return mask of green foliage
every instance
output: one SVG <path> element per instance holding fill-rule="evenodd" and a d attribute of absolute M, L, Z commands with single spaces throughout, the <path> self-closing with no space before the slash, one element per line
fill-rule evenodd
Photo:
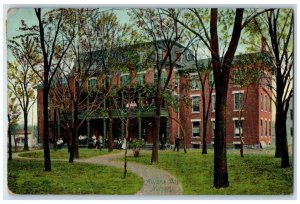
<path fill-rule="evenodd" d="M 183 194 L 194 195 L 285 195 L 293 193 L 293 169 L 289 168 L 285 169 L 279 168 L 279 163 L 278 159 L 274 158 L 273 154 L 266 154 L 256 150 L 252 153 L 246 154 L 244 158 L 241 158 L 237 150 L 228 151 L 228 167 L 229 171 L 230 185 L 228 188 L 216 189 L 212 187 L 213 179 L 213 163 L 214 158 L 213 153 L 209 151 L 207 155 L 201 155 L 198 150 L 191 150 L 184 154 L 171 151 L 165 151 L 160 153 L 160 161 L 157 167 L 166 170 L 176 176 L 182 185 L 183 189 Z M 133 161 L 149 165 L 149 153 L 144 152 L 142 156 L 138 158 L 132 157 L 128 158 L 128 161 Z"/>
<path fill-rule="evenodd" d="M 244 87 L 248 86 L 252 84 L 258 84 L 263 75 L 264 71 L 265 71 L 269 70 L 269 66 L 267 69 L 268 64 L 266 55 L 261 53 L 255 53 L 251 54 L 244 54 L 236 56 L 235 59 L 234 65 L 237 66 L 237 69 L 233 70 L 233 76 L 230 78 L 230 82 L 235 85 L 243 86 Z"/>
<path fill-rule="evenodd" d="M 143 145 L 141 140 L 139 139 L 134 139 L 132 143 L 132 147 L 135 149 L 139 149 L 142 148 Z"/>
<path fill-rule="evenodd" d="M 115 194 L 124 195 L 136 193 L 141 187 L 143 183 L 143 179 L 128 171 L 126 178 L 124 180 L 122 171 L 123 170 L 111 167 L 88 164 L 79 164 L 81 163 L 72 164 L 65 162 L 52 161 L 52 172 L 44 172 L 42 161 L 14 160 L 8 162 L 8 187 L 13 193 L 20 194 L 83 194 Z"/>

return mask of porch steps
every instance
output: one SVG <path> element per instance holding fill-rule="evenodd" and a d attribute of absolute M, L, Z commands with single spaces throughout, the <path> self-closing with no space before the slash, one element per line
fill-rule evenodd
<path fill-rule="evenodd" d="M 148 150 L 152 150 L 153 144 L 147 143 L 145 145 L 144 143 L 143 149 Z"/>

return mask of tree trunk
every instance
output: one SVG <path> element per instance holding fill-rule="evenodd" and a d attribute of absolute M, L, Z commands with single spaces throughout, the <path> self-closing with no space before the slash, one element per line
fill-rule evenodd
<path fill-rule="evenodd" d="M 202 149 L 202 154 L 207 154 L 207 141 L 206 143 L 207 135 L 207 121 L 203 116 L 203 135 L 202 144 L 203 142 Z"/>
<path fill-rule="evenodd" d="M 230 42 L 227 50 L 223 58 L 222 64 L 219 54 L 218 27 L 218 9 L 212 8 L 211 11 L 210 32 L 211 36 L 210 44 L 214 77 L 215 81 L 216 97 L 215 125 L 216 125 L 215 131 L 214 160 L 214 187 L 217 188 L 228 187 L 229 185 L 227 167 L 226 142 L 226 111 L 227 95 L 229 79 L 230 75 L 230 71 L 232 63 L 239 41 L 241 33 L 242 27 L 243 15 L 244 9 L 236 9 L 234 25 Z"/>
<path fill-rule="evenodd" d="M 228 187 L 229 185 L 227 167 L 226 143 L 226 113 L 227 91 L 223 90 L 223 87 L 216 87 L 216 110 L 215 114 L 216 120 L 215 126 L 216 126 L 215 130 L 214 151 L 214 188 Z"/>
<path fill-rule="evenodd" d="M 276 139 L 275 144 L 275 158 L 280 158 L 282 155 L 282 147 L 281 143 L 282 144 L 281 140 L 282 134 L 281 129 L 282 124 L 280 124 L 281 122 L 280 123 L 281 117 L 279 113 L 278 115 L 278 109 L 276 106 L 275 127 L 275 137 L 276 135 L 275 141 Z"/>
<path fill-rule="evenodd" d="M 276 122 L 275 120 L 276 126 L 275 125 L 276 131 L 276 141 L 278 137 L 279 139 L 280 137 L 280 142 L 279 146 L 280 146 L 281 153 L 280 158 L 281 156 L 281 167 L 284 168 L 289 167 L 290 165 L 289 161 L 288 148 L 287 137 L 286 126 L 286 122 L 287 116 L 283 109 L 283 107 L 282 103 L 278 102 L 276 108 Z"/>
<path fill-rule="evenodd" d="M 156 96 L 155 104 L 156 108 L 155 113 L 154 132 L 153 139 L 153 145 L 151 159 L 151 164 L 156 163 L 158 163 L 158 154 L 159 142 L 160 124 L 161 116 L 160 118 L 161 108 L 161 100 L 162 100 L 160 96 L 158 96 L 157 98 Z M 157 94 L 159 94 L 158 92 Z"/>
<path fill-rule="evenodd" d="M 73 127 L 71 131 L 71 135 L 70 150 L 69 159 L 69 163 L 73 163 L 74 162 L 74 158 L 75 148 L 74 146 L 76 134 L 75 135 L 75 131 L 76 131 Z"/>
<path fill-rule="evenodd" d="M 206 117 L 208 113 L 206 113 L 206 101 L 205 92 L 203 86 L 204 88 L 202 81 L 201 76 L 202 75 L 198 74 L 201 81 L 202 91 L 202 106 L 203 114 L 202 112 L 203 122 L 203 133 L 202 144 L 203 142 L 202 147 L 202 154 L 207 154 L 207 144 L 206 140 L 207 136 L 207 125 L 208 117 Z M 211 100 L 211 90 L 210 93 L 209 100 Z M 210 104 L 210 103 L 209 103 L 208 108 L 209 110 Z M 204 84 L 205 82 L 207 80 L 204 80 Z"/>
<path fill-rule="evenodd" d="M 15 135 L 14 134 L 14 139 L 15 149 L 14 147 L 16 153 L 17 151 L 17 143 Z"/>
<path fill-rule="evenodd" d="M 124 162 L 124 178 L 126 178 L 127 172 L 127 156 L 128 144 L 127 140 L 128 142 L 128 132 L 129 122 L 129 118 L 127 118 L 126 121 L 125 130 L 126 128 L 125 133 L 125 147 Z"/>
<path fill-rule="evenodd" d="M 9 150 L 9 156 L 8 160 L 12 160 L 12 150 L 11 135 L 11 129 L 10 118 L 8 114 L 8 130 L 9 144 L 8 146 Z"/>
<path fill-rule="evenodd" d="M 49 136 L 48 117 L 48 95 L 49 87 L 47 79 L 48 79 L 48 75 L 46 73 L 44 77 L 45 81 L 44 83 L 43 98 L 43 116 L 44 134 L 43 142 L 44 146 L 44 163 L 45 171 L 51 171 L 51 166 L 50 153 L 49 140 Z"/>
<path fill-rule="evenodd" d="M 72 112 L 72 123 L 71 128 L 72 126 L 71 133 L 71 138 L 70 149 L 69 162 L 72 163 L 74 162 L 74 157 L 76 158 L 80 157 L 77 155 L 79 157 L 76 157 L 76 144 L 77 140 L 76 141 L 77 133 L 76 135 L 77 129 L 77 125 L 78 109 L 78 105 L 76 101 L 74 99 L 73 103 Z"/>
<path fill-rule="evenodd" d="M 24 121 L 24 149 L 22 150 L 27 151 L 29 150 L 28 143 L 28 115 L 27 111 L 23 111 Z"/>

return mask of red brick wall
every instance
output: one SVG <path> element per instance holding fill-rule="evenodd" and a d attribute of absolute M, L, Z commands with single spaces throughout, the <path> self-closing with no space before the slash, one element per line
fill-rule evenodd
<path fill-rule="evenodd" d="M 227 98 L 226 130 L 227 134 L 227 138 L 226 138 L 228 146 L 239 142 L 239 138 L 234 138 L 234 120 L 232 119 L 237 119 L 239 116 L 239 112 L 234 110 L 234 97 L 233 92 L 240 91 L 244 91 L 244 109 L 242 112 L 241 117 L 243 117 L 243 127 L 244 145 L 258 145 L 261 140 L 265 141 L 267 144 L 271 143 L 271 135 L 266 137 L 260 137 L 260 118 L 267 119 L 269 125 L 272 120 L 272 111 L 260 111 L 260 93 L 263 92 L 262 88 L 257 84 L 248 86 L 248 88 L 244 87 L 240 87 L 229 84 Z M 192 100 L 190 107 L 185 107 L 183 103 L 180 104 L 181 109 L 180 113 L 180 117 L 185 117 L 185 122 L 184 127 L 186 127 L 187 136 L 190 143 L 202 143 L 203 136 L 202 97 L 201 98 L 202 93 L 201 90 L 190 90 L 180 94 L 184 94 L 191 99 L 192 95 L 200 95 L 200 113 L 192 113 Z M 211 119 L 215 119 L 215 114 L 212 110 L 211 106 L 208 120 L 207 131 L 207 143 L 210 144 L 213 142 L 212 134 L 212 123 Z M 200 118 L 200 138 L 192 138 L 192 124 L 191 120 Z M 206 102 L 208 103 L 209 92 L 208 91 L 208 83 L 206 83 L 205 88 Z M 189 82 L 184 76 L 180 76 L 181 83 L 189 84 Z M 269 133 L 269 126 L 268 128 L 268 135 Z M 263 95 L 266 95 L 265 91 Z M 213 90 L 213 95 L 215 92 Z"/>

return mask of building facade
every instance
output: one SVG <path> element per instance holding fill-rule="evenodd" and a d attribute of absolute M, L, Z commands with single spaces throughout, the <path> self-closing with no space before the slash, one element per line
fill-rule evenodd
<path fill-rule="evenodd" d="M 202 128 L 203 130 L 202 100 L 203 88 L 206 99 L 209 99 L 209 87 L 212 87 L 211 105 L 209 112 L 207 128 L 207 145 L 214 145 L 215 111 L 215 92 L 213 86 L 213 78 L 211 73 L 203 87 L 200 86 L 198 73 L 196 73 L 192 55 L 189 51 L 181 55 L 173 70 L 167 89 L 168 94 L 170 95 L 169 100 L 164 99 L 161 111 L 160 138 L 161 142 L 168 144 L 174 144 L 176 135 L 182 138 L 184 137 L 184 141 L 189 147 L 198 148 L 202 147 Z M 226 121 L 227 143 L 228 147 L 238 147 L 240 144 L 240 133 L 243 137 L 244 145 L 254 147 L 259 147 L 260 143 L 270 144 L 272 141 L 272 122 L 271 91 L 264 83 L 260 83 L 265 79 L 261 78 L 259 83 L 254 83 L 244 87 L 230 83 L 228 89 L 227 100 Z M 125 108 L 132 105 L 136 108 L 130 113 L 129 137 L 142 139 L 146 142 L 151 144 L 153 141 L 153 130 L 155 118 L 154 101 L 154 97 L 147 95 L 147 91 L 143 91 L 143 87 L 150 89 L 156 86 L 157 80 L 157 74 L 155 69 L 151 67 L 149 68 L 131 72 L 119 72 L 110 75 L 110 84 L 117 91 L 119 97 L 118 102 L 120 108 Z M 77 134 L 89 138 L 98 138 L 100 135 L 107 139 L 108 131 L 108 117 L 107 112 L 99 110 L 85 116 L 80 113 L 78 118 L 81 124 Z M 49 110 L 50 114 L 49 122 L 50 134 L 53 141 L 62 138 L 67 143 L 70 133 L 65 127 L 60 111 L 50 106 Z M 125 132 L 125 125 L 122 119 L 128 115 L 118 113 L 118 110 L 113 110 L 113 122 L 112 135 L 114 140 L 123 139 Z M 104 77 L 103 73 L 99 72 L 88 77 L 84 86 L 87 92 L 93 88 L 100 92 L 105 89 Z M 42 86 L 38 90 L 38 130 L 41 142 L 44 130 L 42 112 Z M 141 89 L 135 88 L 135 99 L 129 104 L 123 103 L 126 97 L 123 87 L 142 87 Z M 162 81 L 165 81 L 170 71 L 167 65 L 162 73 Z M 232 69 L 231 78 L 234 78 L 235 70 L 239 70 L 238 66 L 233 65 Z M 180 46 L 172 50 L 172 55 L 176 55 L 181 48 Z M 263 71 L 267 77 L 271 78 L 271 72 L 267 69 Z M 162 47 L 161 58 L 165 55 Z M 209 59 L 207 59 L 202 62 L 208 63 Z M 105 101 L 102 107 L 105 110 Z M 265 53 L 257 53 L 262 56 Z"/>

